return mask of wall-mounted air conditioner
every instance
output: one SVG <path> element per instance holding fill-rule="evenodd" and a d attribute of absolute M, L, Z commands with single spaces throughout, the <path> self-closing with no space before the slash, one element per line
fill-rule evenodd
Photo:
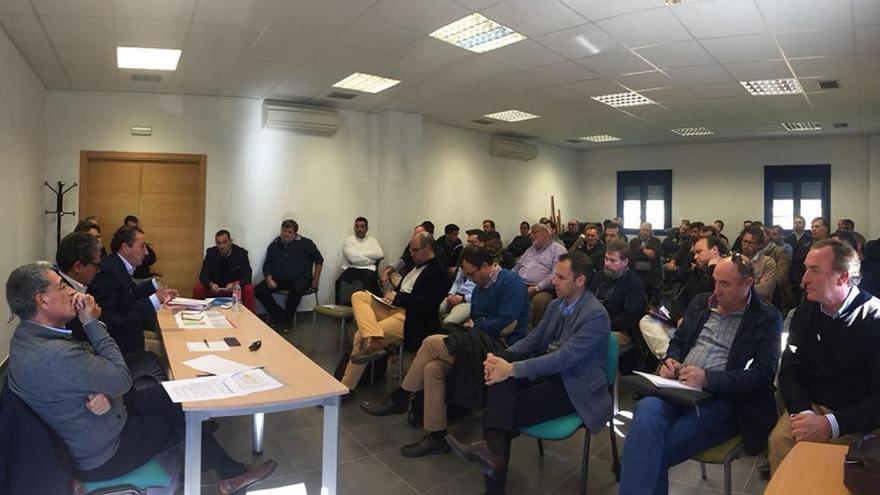
<path fill-rule="evenodd" d="M 339 115 L 335 110 L 294 104 L 275 100 L 263 100 L 263 128 L 275 128 L 328 136 L 335 134 L 339 128 Z"/>
<path fill-rule="evenodd" d="M 532 160 L 536 158 L 538 154 L 537 146 L 527 142 L 507 138 L 497 137 L 493 137 L 490 142 L 490 155 L 493 156 L 509 158 L 520 160 Z"/>

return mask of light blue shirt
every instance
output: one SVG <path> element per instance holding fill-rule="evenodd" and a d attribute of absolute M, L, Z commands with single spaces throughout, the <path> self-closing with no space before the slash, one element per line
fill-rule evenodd
<path fill-rule="evenodd" d="M 124 265 L 129 276 L 133 275 L 135 267 L 128 262 L 122 255 L 117 252 L 117 256 L 121 259 Z M 156 294 L 153 294 L 148 297 L 157 312 L 161 308 L 161 304 Z M 158 290 L 160 286 L 154 277 L 151 281 L 155 289 Z"/>
<path fill-rule="evenodd" d="M 456 273 L 456 277 L 454 282 L 448 293 L 451 295 L 463 295 L 465 303 L 470 303 L 471 301 L 473 291 L 476 285 L 473 281 L 464 276 L 463 272 L 460 267 Z"/>

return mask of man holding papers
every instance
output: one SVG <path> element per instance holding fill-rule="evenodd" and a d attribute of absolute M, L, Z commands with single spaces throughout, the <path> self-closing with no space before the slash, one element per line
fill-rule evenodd
<path fill-rule="evenodd" d="M 766 448 L 768 435 L 777 418 L 773 384 L 779 353 L 782 318 L 780 313 L 757 295 L 753 287 L 754 273 L 750 264 L 740 256 L 736 255 L 717 264 L 713 274 L 715 290 L 693 298 L 659 368 L 659 375 L 703 390 L 713 397 L 696 408 L 673 405 L 658 397 L 646 397 L 637 403 L 623 458 L 620 494 L 665 494 L 668 490 L 668 469 L 702 451 L 741 433 L 746 453 L 755 454 Z"/>
<path fill-rule="evenodd" d="M 142 465 L 153 456 L 181 442 L 185 432 L 184 415 L 179 405 L 173 404 L 161 386 L 132 391 L 130 374 L 117 344 L 108 334 L 103 323 L 96 318 L 101 310 L 92 296 L 77 292 L 63 281 L 48 262 L 38 262 L 19 267 L 10 274 L 6 286 L 7 303 L 20 321 L 10 344 L 9 385 L 11 390 L 26 403 L 64 443 L 71 458 L 76 478 L 82 481 L 98 481 L 118 477 Z M 219 492 L 225 495 L 234 493 L 270 475 L 277 464 L 271 460 L 250 468 L 230 458 L 210 433 L 202 434 L 202 449 L 206 467 L 215 470 L 220 477 Z M 63 326 L 74 317 L 79 317 L 90 345 L 76 342 Z"/>

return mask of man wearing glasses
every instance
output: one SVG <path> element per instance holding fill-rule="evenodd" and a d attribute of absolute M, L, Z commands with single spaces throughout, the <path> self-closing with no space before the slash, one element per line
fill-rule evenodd
<path fill-rule="evenodd" d="M 765 234 L 763 226 L 758 224 L 752 224 L 748 228 L 744 229 L 741 235 L 741 254 L 750 261 L 752 267 L 754 272 L 754 283 L 755 289 L 759 296 L 772 303 L 776 285 L 776 264 L 774 260 L 762 252 L 762 249 L 765 244 Z"/>
<path fill-rule="evenodd" d="M 476 284 L 471 300 L 471 319 L 465 321 L 463 330 L 451 332 L 447 335 L 432 335 L 426 338 L 419 349 L 400 387 L 383 400 L 362 402 L 361 408 L 369 414 L 380 416 L 406 413 L 410 405 L 410 394 L 424 390 L 424 412 L 423 427 L 429 433 L 422 440 L 403 446 L 400 453 L 407 457 L 420 457 L 428 455 L 448 453 L 450 449 L 445 440 L 447 421 L 447 396 L 458 405 L 479 408 L 485 400 L 485 386 L 482 379 L 482 362 L 488 352 L 504 349 L 524 337 L 529 316 L 529 299 L 525 283 L 517 274 L 495 264 L 491 254 L 484 246 L 468 246 L 462 252 L 460 269 L 465 276 Z M 447 395 L 447 375 L 450 391 Z"/>
<path fill-rule="evenodd" d="M 70 233 L 62 240 L 56 253 L 56 269 L 66 284 L 79 293 L 86 294 L 89 285 L 101 268 L 100 244 L 98 239 L 83 231 Z M 132 377 L 133 388 L 138 389 L 156 385 L 168 379 L 157 355 L 148 351 L 127 353 L 123 357 Z M 83 330 L 81 321 L 77 318 L 73 318 L 65 327 L 71 331 L 74 339 L 81 342 L 88 342 L 88 338 Z M 100 316 L 100 307 L 97 308 L 98 316 Z"/>

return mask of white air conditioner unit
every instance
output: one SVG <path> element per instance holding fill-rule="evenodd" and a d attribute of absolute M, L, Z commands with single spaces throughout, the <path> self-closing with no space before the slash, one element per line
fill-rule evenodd
<path fill-rule="evenodd" d="M 294 104 L 275 100 L 263 100 L 263 128 L 275 128 L 328 136 L 335 134 L 339 128 L 339 115 L 335 110 Z"/>
<path fill-rule="evenodd" d="M 490 155 L 492 156 L 509 158 L 526 161 L 535 159 L 538 154 L 537 146 L 526 142 L 507 138 L 493 137 L 490 143 Z"/>

